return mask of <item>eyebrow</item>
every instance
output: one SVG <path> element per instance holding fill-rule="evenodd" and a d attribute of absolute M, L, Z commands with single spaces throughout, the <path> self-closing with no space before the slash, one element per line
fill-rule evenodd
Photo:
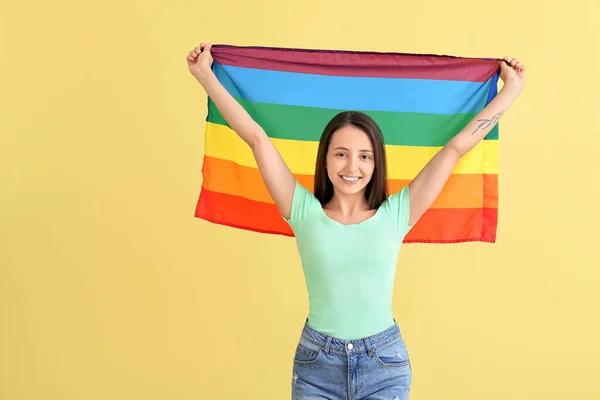
<path fill-rule="evenodd" d="M 351 151 L 347 148 L 343 147 L 339 146 L 341 147 L 338 147 L 332 150 L 340 150 Z M 373 151 L 368 149 L 361 149 L 360 152 L 368 152 L 373 153 Z"/>

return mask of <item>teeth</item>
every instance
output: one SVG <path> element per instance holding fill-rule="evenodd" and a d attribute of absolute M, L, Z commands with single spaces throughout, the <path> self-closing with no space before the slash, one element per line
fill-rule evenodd
<path fill-rule="evenodd" d="M 358 177 L 354 177 L 342 176 L 343 179 L 351 182 L 357 181 L 359 179 Z"/>

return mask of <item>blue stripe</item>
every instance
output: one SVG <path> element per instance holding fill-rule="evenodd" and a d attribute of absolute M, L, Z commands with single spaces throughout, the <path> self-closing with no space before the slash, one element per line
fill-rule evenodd
<path fill-rule="evenodd" d="M 499 72 L 496 72 L 490 79 L 492 80 L 492 84 L 489 89 L 487 100 L 485 104 L 486 106 L 496 97 L 497 93 L 497 83 L 499 79 Z M 499 140 L 499 121 L 496 124 L 486 136 L 484 139 L 489 140 Z"/>
<path fill-rule="evenodd" d="M 497 83 L 499 79 L 499 73 L 497 72 L 489 79 L 492 81 L 492 85 L 490 86 L 487 100 L 485 104 L 486 105 L 490 103 L 495 97 L 497 94 Z"/>
<path fill-rule="evenodd" d="M 255 102 L 345 110 L 361 110 L 403 112 L 447 114 L 478 112 L 485 106 L 492 85 L 495 81 L 493 76 L 487 82 L 478 82 L 443 80 L 358 77 L 331 76 L 255 69 L 220 65 L 214 61 L 213 70 L 217 77 L 231 95 Z"/>

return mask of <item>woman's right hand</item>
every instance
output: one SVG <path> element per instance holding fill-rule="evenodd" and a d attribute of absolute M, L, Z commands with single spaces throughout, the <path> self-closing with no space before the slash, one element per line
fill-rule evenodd
<path fill-rule="evenodd" d="M 197 79 L 203 74 L 210 70 L 213 62 L 213 58 L 210 51 L 212 46 L 210 43 L 206 44 L 202 42 L 199 47 L 196 47 L 192 50 L 190 52 L 187 57 L 187 61 L 188 67 L 190 71 Z"/>

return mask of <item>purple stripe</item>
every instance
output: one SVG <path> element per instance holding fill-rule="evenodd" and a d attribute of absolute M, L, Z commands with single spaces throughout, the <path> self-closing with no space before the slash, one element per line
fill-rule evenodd
<path fill-rule="evenodd" d="M 456 56 L 351 51 L 339 50 L 321 50 L 278 48 L 250 46 L 246 47 L 219 44 L 212 47 L 212 53 L 214 58 L 219 64 L 246 68 L 325 75 L 422 79 L 470 81 L 475 82 L 486 82 L 499 68 L 496 59 L 454 57 Z"/>

